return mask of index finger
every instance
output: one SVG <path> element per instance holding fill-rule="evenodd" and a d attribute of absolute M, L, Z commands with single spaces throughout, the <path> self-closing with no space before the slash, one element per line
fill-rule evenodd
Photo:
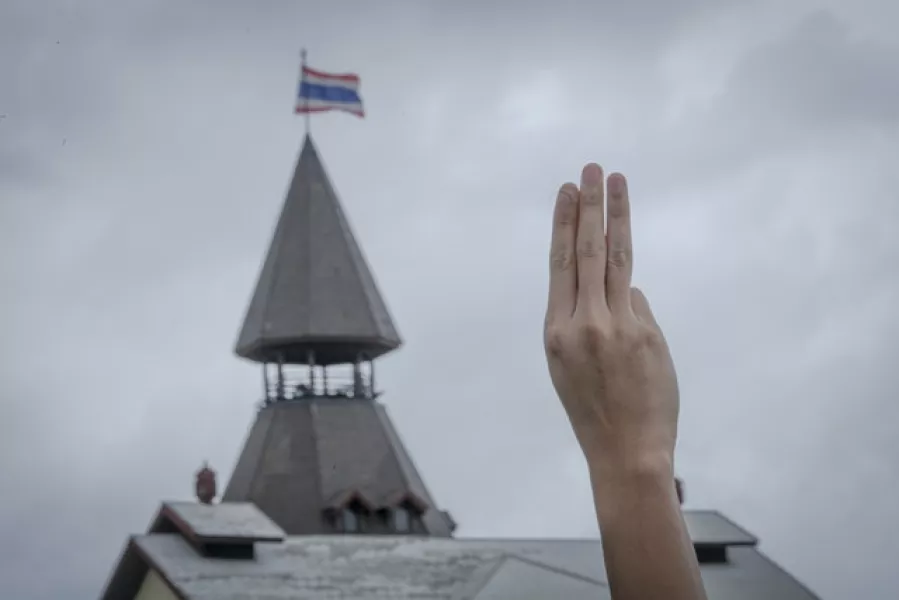
<path fill-rule="evenodd" d="M 574 261 L 576 232 L 578 213 L 577 197 L 579 192 L 573 183 L 567 183 L 559 190 L 554 210 L 550 256 L 550 272 L 549 295 L 547 310 L 547 322 L 570 318 L 574 311 L 577 285 L 577 275 Z"/>

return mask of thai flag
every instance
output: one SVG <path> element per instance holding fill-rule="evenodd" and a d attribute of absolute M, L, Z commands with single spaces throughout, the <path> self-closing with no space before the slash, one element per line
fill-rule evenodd
<path fill-rule="evenodd" d="M 302 114 L 335 110 L 345 111 L 364 118 L 363 102 L 359 94 L 360 78 L 355 74 L 333 74 L 315 70 L 303 66 L 295 113 Z"/>

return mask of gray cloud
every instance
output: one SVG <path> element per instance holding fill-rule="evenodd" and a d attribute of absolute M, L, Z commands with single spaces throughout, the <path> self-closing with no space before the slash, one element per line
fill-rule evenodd
<path fill-rule="evenodd" d="M 733 102 L 760 114 L 769 113 L 802 125 L 815 123 L 826 126 L 855 124 L 851 119 L 878 126 L 894 122 L 899 114 L 899 78 L 896 74 L 898 58 L 890 51 L 892 44 L 863 39 L 854 39 L 850 27 L 828 12 L 817 12 L 800 23 L 790 36 L 758 51 L 755 55 L 748 58 L 737 68 L 734 79 L 738 81 L 728 89 L 728 93 L 734 96 Z"/>
<path fill-rule="evenodd" d="M 326 10 L 288 4 L 190 3 L 64 4 L 47 13 L 21 1 L 0 27 L 0 209 L 0 280 L 11 293 L 3 300 L 0 426 L 0 489 L 9 490 L 0 509 L 0 536 L 11 541 L 0 554 L 0 576 L 12 598 L 93 597 L 129 532 L 143 530 L 161 498 L 188 496 L 193 470 L 207 457 L 226 477 L 252 418 L 260 374 L 229 354 L 299 146 L 302 124 L 289 113 L 301 41 L 318 67 L 361 71 L 369 119 L 324 116 L 311 124 L 322 153 L 408 345 L 382 362 L 379 375 L 391 413 L 438 500 L 453 512 L 467 535 L 591 535 L 596 531 L 583 464 L 545 374 L 540 345 L 549 215 L 555 189 L 589 159 L 628 173 L 633 184 L 639 284 L 648 291 L 674 349 L 684 397 L 678 468 L 687 480 L 689 503 L 721 509 L 761 536 L 763 549 L 826 597 L 889 598 L 896 581 L 886 557 L 897 554 L 895 423 L 897 264 L 895 49 L 891 31 L 880 26 L 892 7 L 872 1 L 851 11 L 821 3 L 709 3 L 631 3 L 588 14 L 573 1 L 551 10 L 534 3 L 506 13 L 483 14 L 479 4 L 339 4 Z"/>

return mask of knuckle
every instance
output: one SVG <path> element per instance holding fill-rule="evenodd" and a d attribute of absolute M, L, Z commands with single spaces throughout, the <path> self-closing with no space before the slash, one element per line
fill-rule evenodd
<path fill-rule="evenodd" d="M 560 208 L 556 220 L 557 227 L 565 229 L 564 228 L 572 227 L 576 222 L 576 216 L 573 210 L 568 207 L 564 208 Z"/>
<path fill-rule="evenodd" d="M 549 325 L 545 328 L 544 335 L 544 343 L 547 354 L 552 357 L 556 358 L 560 357 L 565 353 L 567 344 L 565 333 L 560 327 Z"/>
<path fill-rule="evenodd" d="M 613 248 L 609 250 L 607 260 L 610 265 L 617 268 L 625 268 L 631 263 L 631 251 L 626 248 Z"/>
<path fill-rule="evenodd" d="M 656 327 L 648 326 L 643 328 L 646 342 L 654 346 L 663 346 L 667 345 L 664 335 L 661 330 Z"/>
<path fill-rule="evenodd" d="M 664 339 L 660 331 L 653 327 L 642 325 L 637 328 L 636 332 L 634 335 L 636 345 L 642 348 L 652 348 L 660 346 L 664 344 Z"/>
<path fill-rule="evenodd" d="M 605 243 L 601 240 L 593 237 L 589 237 L 578 242 L 577 253 L 580 258 L 592 258 L 602 256 L 605 252 Z"/>
<path fill-rule="evenodd" d="M 579 336 L 581 345 L 589 354 L 594 356 L 599 354 L 607 344 L 608 337 L 607 333 L 599 323 L 593 322 L 586 322 L 579 329 Z"/>
<path fill-rule="evenodd" d="M 605 335 L 605 344 L 624 354 L 639 354 L 648 349 L 656 348 L 665 343 L 660 332 L 655 329 L 635 322 L 623 322 L 614 324 Z"/>
<path fill-rule="evenodd" d="M 573 261 L 573 256 L 569 247 L 560 247 L 555 249 L 551 252 L 550 261 L 551 268 L 555 271 L 565 271 L 572 267 Z"/>

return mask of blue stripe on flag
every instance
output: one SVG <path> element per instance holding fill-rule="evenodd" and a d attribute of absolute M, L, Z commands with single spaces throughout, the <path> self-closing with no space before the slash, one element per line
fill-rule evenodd
<path fill-rule="evenodd" d="M 312 84 L 303 80 L 300 85 L 298 98 L 302 99 L 315 100 L 345 104 L 361 103 L 361 99 L 359 95 L 355 90 L 341 86 L 334 86 L 318 84 Z"/>

